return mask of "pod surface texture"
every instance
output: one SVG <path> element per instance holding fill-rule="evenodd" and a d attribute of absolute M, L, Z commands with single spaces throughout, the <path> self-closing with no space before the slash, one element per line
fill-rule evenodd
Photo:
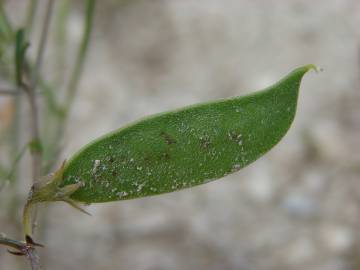
<path fill-rule="evenodd" d="M 189 106 L 184 108 L 147 117 L 108 134 L 93 141 L 81 149 L 66 163 L 63 186 L 81 181 L 85 184 L 70 197 L 75 200 L 87 203 L 105 202 L 136 198 L 170 192 L 206 183 L 237 171 L 259 158 L 277 144 L 286 133 L 293 121 L 296 111 L 299 88 L 302 77 L 309 69 L 314 69 L 314 65 L 308 65 L 296 69 L 277 83 L 261 91 L 248 95 Z"/>

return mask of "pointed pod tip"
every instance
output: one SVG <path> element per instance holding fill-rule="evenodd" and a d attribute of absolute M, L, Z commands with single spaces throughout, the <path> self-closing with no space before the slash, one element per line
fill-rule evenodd
<path fill-rule="evenodd" d="M 314 70 L 317 74 L 318 73 L 323 71 L 323 68 L 320 67 L 313 64 L 309 64 L 303 67 L 306 71 L 306 72 L 310 70 Z"/>

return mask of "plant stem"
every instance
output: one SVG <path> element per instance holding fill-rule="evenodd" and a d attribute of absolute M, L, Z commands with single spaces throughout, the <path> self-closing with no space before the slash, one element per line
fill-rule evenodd
<path fill-rule="evenodd" d="M 57 157 L 59 156 L 60 150 L 59 143 L 63 137 L 68 115 L 71 109 L 73 102 L 75 96 L 77 91 L 79 82 L 82 74 L 85 60 L 88 50 L 91 33 L 93 25 L 95 6 L 96 0 L 86 0 L 86 11 L 84 23 L 84 30 L 81 42 L 76 57 L 74 69 L 70 78 L 68 85 L 66 89 L 64 106 L 61 108 L 60 115 L 58 112 L 57 116 L 55 130 L 53 137 L 48 145 L 48 156 L 52 157 L 52 160 L 56 161 Z M 54 162 L 49 161 L 46 167 L 49 169 L 53 167 Z"/>
<path fill-rule="evenodd" d="M 8 238 L 4 236 L 0 235 L 0 245 L 3 245 L 11 247 L 17 249 L 17 248 L 22 246 L 24 243 L 19 241 Z"/>
<path fill-rule="evenodd" d="M 40 136 L 39 127 L 39 123 L 38 108 L 35 91 L 37 86 L 40 70 L 42 65 L 46 42 L 47 41 L 49 25 L 53 7 L 54 0 L 48 0 L 46 10 L 40 41 L 37 53 L 36 61 L 35 66 L 33 70 L 30 84 L 28 86 L 24 85 L 26 92 L 28 96 L 30 106 L 31 128 L 31 137 L 30 144 L 34 147 L 31 147 L 32 165 L 32 179 L 34 183 L 40 176 L 41 174 L 41 168 L 42 154 Z"/>
<path fill-rule="evenodd" d="M 32 249 L 30 250 L 29 250 L 26 256 L 30 260 L 31 268 L 33 270 L 41 270 L 40 258 L 39 257 L 36 251 L 36 249 Z"/>
<path fill-rule="evenodd" d="M 34 206 L 28 199 L 23 211 L 23 218 L 22 222 L 24 227 L 24 234 L 30 236 L 32 236 L 33 226 L 32 217 Z"/>
<path fill-rule="evenodd" d="M 31 268 L 33 270 L 41 270 L 41 267 L 39 257 L 35 248 L 35 246 L 42 246 L 42 245 L 32 242 L 32 240 L 29 242 L 23 242 L 11 239 L 4 236 L 0 235 L 0 245 L 2 245 L 10 247 L 17 251 L 8 251 L 16 255 L 25 255 L 30 262 Z"/>
<path fill-rule="evenodd" d="M 31 81 L 29 86 L 24 85 L 28 98 L 30 106 L 31 128 L 30 126 L 31 132 L 30 149 L 32 164 L 32 180 L 34 184 L 37 181 L 41 175 L 42 165 L 42 146 L 40 137 L 39 126 L 39 122 L 38 107 L 36 97 L 36 90 L 44 53 L 45 51 L 45 47 L 48 35 L 48 31 L 53 7 L 54 3 L 54 0 L 48 0 L 46 8 L 42 31 L 39 46 L 38 48 L 35 66 L 32 73 Z M 35 211 L 32 226 L 35 227 L 36 221 L 36 209 Z"/>
<path fill-rule="evenodd" d="M 6 175 L 6 177 L 5 179 L 11 182 L 12 182 L 17 170 L 19 161 L 20 161 L 23 156 L 28 148 L 28 146 L 27 144 L 21 148 L 19 152 L 18 149 L 17 151 L 18 145 L 14 145 L 14 149 L 12 150 L 15 150 L 13 154 L 14 156 L 14 158 L 12 162 L 11 169 Z M 15 135 L 16 136 L 15 132 L 14 133 L 14 137 Z M 15 136 L 16 142 L 17 140 L 17 139 Z M 15 148 L 16 146 L 16 150 Z"/>
<path fill-rule="evenodd" d="M 41 159 L 42 153 L 40 143 L 39 128 L 38 109 L 35 95 L 34 95 L 30 89 L 27 92 L 30 105 L 31 129 L 30 151 L 32 159 L 32 179 L 34 183 L 40 176 L 41 174 Z"/>
<path fill-rule="evenodd" d="M 38 0 L 30 0 L 28 5 L 26 17 L 25 23 L 27 31 L 27 36 L 29 36 L 33 25 L 34 18 L 38 5 Z"/>
<path fill-rule="evenodd" d="M 57 14 L 55 22 L 55 39 L 56 43 L 55 44 L 56 48 L 55 65 L 56 74 L 55 79 L 55 84 L 58 88 L 62 87 L 65 76 L 64 76 L 66 68 L 66 64 L 67 34 L 67 30 L 69 18 L 70 10 L 70 4 L 69 0 L 63 0 L 60 4 Z"/>
<path fill-rule="evenodd" d="M 45 50 L 46 43 L 48 35 L 48 33 L 52 11 L 53 10 L 54 0 L 48 0 L 45 16 L 43 23 L 43 25 L 42 32 L 38 49 L 37 54 L 35 66 L 32 74 L 32 78 L 31 87 L 33 92 L 34 92 L 37 86 L 39 75 L 43 61 L 43 58 Z"/>
<path fill-rule="evenodd" d="M 82 39 L 78 52 L 74 69 L 71 76 L 68 87 L 66 95 L 65 104 L 66 108 L 65 111 L 67 112 L 70 110 L 76 91 L 83 69 L 83 67 L 85 60 L 86 54 L 88 50 L 88 46 L 91 32 L 94 13 L 95 5 L 95 0 L 87 0 L 86 10 L 85 25 L 84 33 Z"/>
<path fill-rule="evenodd" d="M 54 0 L 48 0 L 47 2 L 40 40 L 39 45 L 37 52 L 35 65 L 33 70 L 31 74 L 30 82 L 21 82 L 21 85 L 26 93 L 28 97 L 30 108 L 31 128 L 30 150 L 32 166 L 32 179 L 33 183 L 38 180 L 41 175 L 42 165 L 42 150 L 40 137 L 39 124 L 39 117 L 38 106 L 36 96 L 36 88 L 38 83 L 41 67 L 43 62 L 43 58 L 45 50 L 51 16 L 54 4 Z M 40 270 L 41 268 L 38 255 L 37 254 L 35 248 L 30 248 L 25 254 L 30 261 L 32 270 Z M 30 224 L 31 229 L 33 228 L 36 221 L 36 213 L 33 218 L 33 222 L 34 223 Z M 36 1 L 31 2 L 36 4 Z"/>

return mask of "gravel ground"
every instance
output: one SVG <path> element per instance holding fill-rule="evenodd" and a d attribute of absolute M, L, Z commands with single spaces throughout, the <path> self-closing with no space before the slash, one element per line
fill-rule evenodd
<path fill-rule="evenodd" d="M 291 129 L 281 143 L 261 159 L 240 172 L 203 186 L 179 192 L 144 199 L 89 206 L 92 217 L 85 216 L 61 204 L 49 205 L 46 233 L 41 240 L 47 247 L 42 253 L 47 269 L 112 269 L 153 270 L 172 269 L 279 270 L 284 269 L 331 270 L 360 269 L 360 182 L 360 55 L 360 2 L 356 0 L 287 1 L 243 0 L 185 0 L 121 1 L 105 0 L 98 3 L 95 29 L 85 72 L 67 131 L 64 158 L 92 139 L 140 117 L 198 102 L 247 93 L 272 84 L 295 67 L 310 63 L 318 64 L 325 72 L 306 74 L 302 84 L 297 116 Z M 71 42 L 75 43 L 80 36 L 81 10 L 75 9 L 71 17 Z M 17 269 L 25 267 L 0 249 L 0 270 Z M 0 212 L 0 225 L 9 231 L 12 223 Z"/>

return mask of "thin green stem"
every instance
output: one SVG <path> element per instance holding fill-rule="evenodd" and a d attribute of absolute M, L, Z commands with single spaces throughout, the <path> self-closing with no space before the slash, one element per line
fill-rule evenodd
<path fill-rule="evenodd" d="M 67 24 L 69 16 L 70 7 L 69 0 L 64 0 L 59 3 L 59 9 L 57 13 L 56 20 L 55 30 L 56 50 L 56 60 L 55 67 L 56 73 L 55 84 L 57 87 L 61 87 L 63 83 L 64 79 L 65 69 L 67 37 Z"/>
<path fill-rule="evenodd" d="M 28 4 L 28 5 L 25 22 L 26 28 L 27 36 L 30 36 L 34 20 L 34 19 L 38 5 L 38 0 L 30 0 Z"/>
<path fill-rule="evenodd" d="M 14 116 L 11 124 L 10 133 L 11 138 L 10 145 L 10 151 L 9 155 L 13 161 L 13 165 L 10 172 L 8 176 L 9 181 L 12 183 L 16 182 L 18 175 L 18 164 L 26 151 L 27 147 L 27 145 L 26 145 L 22 147 L 19 152 L 20 138 L 20 128 L 22 123 L 21 114 L 21 96 L 17 96 L 12 100 L 14 107 Z"/>
<path fill-rule="evenodd" d="M 43 62 L 43 58 L 47 41 L 50 23 L 50 20 L 52 13 L 54 2 L 54 0 L 48 0 L 44 19 L 43 24 L 42 32 L 39 45 L 37 52 L 36 61 L 34 69 L 33 69 L 31 86 L 33 90 L 35 90 L 37 86 L 39 76 L 41 68 Z"/>
<path fill-rule="evenodd" d="M 60 114 L 57 114 L 57 123 L 55 127 L 54 136 L 49 143 L 47 151 L 48 156 L 53 160 L 47 163 L 47 168 L 51 168 L 56 160 L 60 152 L 59 149 L 59 143 L 63 137 L 64 132 L 67 119 L 67 117 L 71 109 L 73 102 L 75 96 L 77 91 L 79 82 L 82 74 L 85 61 L 88 50 L 93 24 L 95 7 L 96 0 L 86 0 L 86 12 L 84 22 L 84 30 L 77 54 L 73 71 L 72 71 L 68 86 L 67 85 L 65 96 L 65 101 L 63 107 L 58 106 Z"/>
<path fill-rule="evenodd" d="M 12 182 L 12 178 L 13 179 L 17 169 L 18 165 L 19 162 L 24 155 L 27 149 L 28 149 L 28 145 L 27 144 L 21 148 L 19 152 L 20 153 L 17 153 L 11 165 L 11 169 L 9 173 L 7 174 L 6 179 Z"/>
<path fill-rule="evenodd" d="M 33 209 L 34 204 L 29 200 L 28 200 L 23 210 L 23 215 L 22 220 L 24 232 L 24 236 L 32 236 L 33 234 L 33 224 L 32 220 L 33 212 L 34 207 Z"/>
<path fill-rule="evenodd" d="M 81 43 L 78 51 L 74 69 L 67 88 L 66 96 L 65 100 L 66 112 L 68 112 L 72 105 L 76 92 L 83 69 L 84 64 L 88 48 L 91 32 L 93 24 L 93 20 L 95 7 L 95 0 L 87 0 L 86 5 L 85 27 Z"/>

